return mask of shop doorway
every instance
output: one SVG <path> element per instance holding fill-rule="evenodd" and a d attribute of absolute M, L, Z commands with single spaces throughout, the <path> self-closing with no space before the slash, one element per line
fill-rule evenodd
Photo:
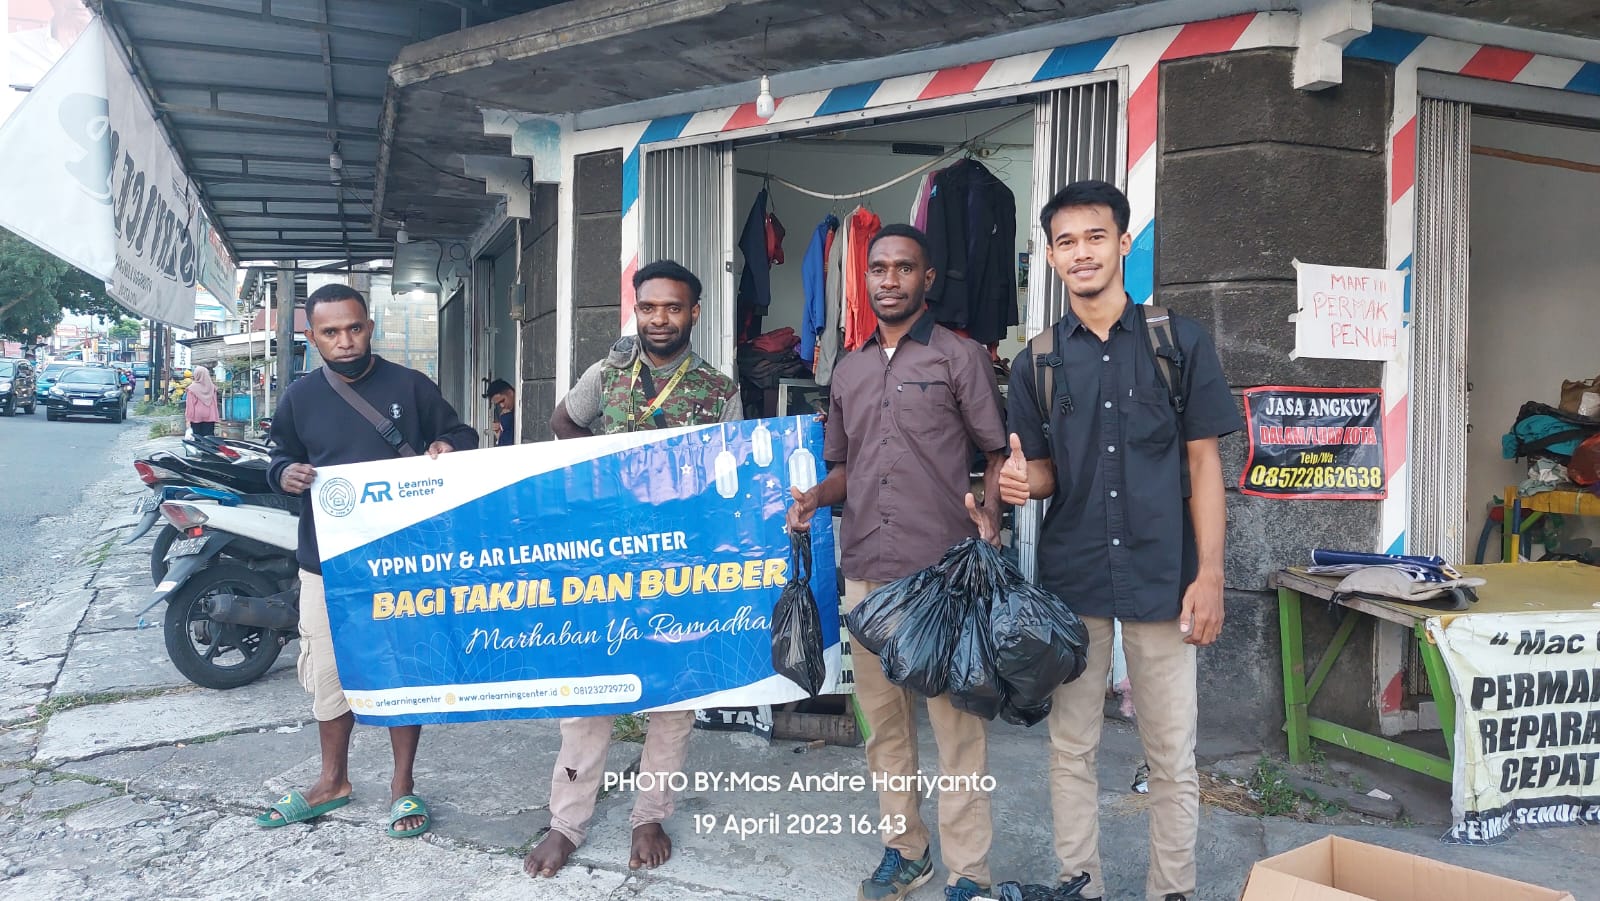
<path fill-rule="evenodd" d="M 701 356 L 742 382 L 749 416 L 794 415 L 826 401 L 826 376 L 817 379 L 817 354 L 809 341 L 800 362 L 783 360 L 778 377 L 752 373 L 751 338 L 789 328 L 800 334 L 807 327 L 804 258 L 819 226 L 831 215 L 842 222 L 860 206 L 884 223 L 915 222 L 914 208 L 931 175 L 958 164 L 985 169 L 1009 194 L 1008 239 L 991 257 L 1003 271 L 1010 313 L 982 337 L 998 363 L 1009 364 L 1028 338 L 1065 312 L 1065 292 L 1036 256 L 1045 246 L 1035 215 L 1055 190 L 1074 179 L 1099 178 L 1125 187 L 1125 86 L 1114 76 L 1099 76 L 1037 93 L 909 104 L 903 116 L 838 116 L 785 124 L 757 136 L 645 150 L 641 170 L 641 264 L 664 258 L 677 259 L 701 276 L 703 284 L 702 309 L 695 345 Z M 782 263 L 766 266 L 769 300 L 757 325 L 741 314 L 738 298 L 747 263 L 739 239 L 764 189 L 768 209 L 783 226 Z M 1043 510 L 1031 509 L 1017 517 L 1015 541 L 1024 570 L 1031 575 L 1036 534 Z M 1003 389 L 1009 375 L 1003 364 L 996 370 Z"/>
<path fill-rule="evenodd" d="M 1469 404 L 1466 430 L 1465 531 L 1472 557 L 1495 563 L 1503 558 L 1499 527 L 1490 522 L 1491 498 L 1505 496 L 1508 486 L 1519 485 L 1521 494 L 1573 486 L 1543 485 L 1531 478 L 1529 461 L 1505 459 L 1502 438 L 1511 430 L 1524 403 L 1535 402 L 1560 407 L 1563 381 L 1588 380 L 1600 372 L 1600 344 L 1594 316 L 1600 265 L 1594 242 L 1600 231 L 1600 122 L 1561 121 L 1474 110 L 1470 123 L 1470 262 L 1468 266 L 1466 380 Z M 1534 525 L 1522 552 L 1532 560 L 1554 550 L 1555 538 L 1600 540 L 1600 520 L 1566 515 L 1558 531 Z M 1545 465 L 1544 479 L 1557 477 Z"/>

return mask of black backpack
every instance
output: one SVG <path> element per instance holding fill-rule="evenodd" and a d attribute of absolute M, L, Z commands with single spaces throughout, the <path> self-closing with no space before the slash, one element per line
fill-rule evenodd
<path fill-rule="evenodd" d="M 1175 338 L 1171 312 L 1167 308 L 1153 305 L 1139 305 L 1142 326 L 1154 357 L 1158 374 L 1167 389 L 1170 404 L 1178 415 L 1181 483 L 1184 498 L 1191 494 L 1186 445 L 1182 433 L 1182 415 L 1185 409 L 1185 400 L 1182 390 L 1183 356 Z M 1050 416 L 1059 384 L 1062 405 L 1065 412 L 1072 412 L 1073 406 L 1071 396 L 1065 389 L 1065 378 L 1061 358 L 1055 347 L 1056 325 L 1052 325 L 1028 342 L 1028 347 L 1034 363 L 1034 392 L 1044 433 L 1049 438 Z"/>

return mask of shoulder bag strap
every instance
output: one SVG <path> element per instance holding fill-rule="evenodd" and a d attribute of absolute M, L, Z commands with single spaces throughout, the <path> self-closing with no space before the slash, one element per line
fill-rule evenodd
<path fill-rule="evenodd" d="M 324 366 L 321 370 L 327 382 L 337 395 L 372 425 L 383 439 L 401 457 L 409 457 L 416 456 L 416 452 L 400 433 L 394 422 L 376 409 L 356 392 L 348 383 Z"/>

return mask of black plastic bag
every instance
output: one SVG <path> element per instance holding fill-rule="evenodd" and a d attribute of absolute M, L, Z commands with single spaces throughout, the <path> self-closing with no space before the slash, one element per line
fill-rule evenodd
<path fill-rule="evenodd" d="M 987 606 L 983 597 L 978 596 L 954 601 L 965 606 L 959 631 L 950 660 L 947 690 L 952 706 L 991 721 L 1001 711 L 1006 694 L 997 674 Z"/>
<path fill-rule="evenodd" d="M 930 697 L 944 694 L 948 681 L 948 664 L 959 629 L 958 609 L 942 585 L 937 567 L 932 567 L 878 588 L 846 615 L 846 623 L 859 646 L 879 657 L 884 674 L 889 681 Z"/>
<path fill-rule="evenodd" d="M 789 679 L 815 698 L 827 677 L 819 610 L 809 585 L 812 565 L 812 558 L 809 532 L 791 532 L 791 576 L 775 605 L 772 617 L 772 664 L 776 673 Z"/>
<path fill-rule="evenodd" d="M 1052 701 L 1048 698 L 1038 705 L 1032 706 L 1018 706 L 1013 698 L 1008 694 L 999 710 L 999 717 L 1006 722 L 1027 727 L 1031 727 L 1044 720 L 1052 710 Z"/>
<path fill-rule="evenodd" d="M 1082 622 L 1061 599 L 1025 580 L 1007 560 L 999 559 L 1007 570 L 990 612 L 990 622 L 997 673 L 1007 690 L 1010 708 L 1019 714 L 1048 713 L 1052 696 L 1056 688 L 1077 678 L 1087 664 L 1087 631 Z"/>
<path fill-rule="evenodd" d="M 991 544 L 970 538 L 949 549 L 935 565 L 879 588 L 846 616 L 845 621 L 858 646 L 879 656 L 887 679 L 929 697 L 948 694 L 954 706 L 990 720 L 997 716 L 1018 724 L 1032 726 L 1049 715 L 1054 688 L 1079 676 L 1086 665 L 1087 630 L 1061 599 L 1033 585 Z"/>
<path fill-rule="evenodd" d="M 929 582 L 936 578 L 933 568 L 929 568 L 882 586 L 870 594 L 845 615 L 845 623 L 858 646 L 880 657 L 899 630 L 910 606 L 923 602 L 922 592 Z"/>

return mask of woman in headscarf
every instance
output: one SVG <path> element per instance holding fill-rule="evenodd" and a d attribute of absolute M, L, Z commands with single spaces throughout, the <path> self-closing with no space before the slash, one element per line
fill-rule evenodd
<path fill-rule="evenodd" d="M 214 437 L 216 423 L 220 419 L 218 393 L 207 366 L 195 367 L 192 382 L 186 392 L 186 419 L 193 434 L 197 437 Z"/>

